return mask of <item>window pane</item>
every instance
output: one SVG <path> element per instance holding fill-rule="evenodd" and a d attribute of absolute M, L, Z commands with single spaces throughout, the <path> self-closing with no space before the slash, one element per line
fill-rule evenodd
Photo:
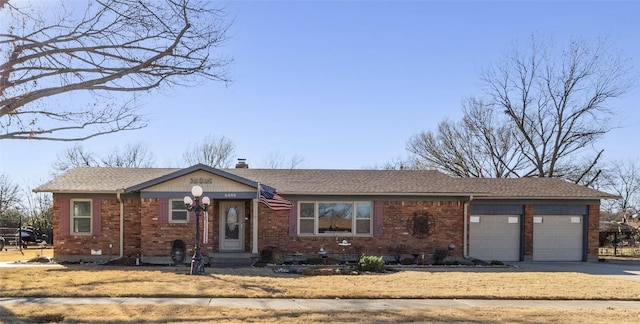
<path fill-rule="evenodd" d="M 188 220 L 188 213 L 186 209 L 186 207 L 183 200 L 172 200 L 170 201 L 171 207 L 169 218 L 170 221 L 185 222 Z"/>
<path fill-rule="evenodd" d="M 186 210 L 185 204 L 184 201 L 180 200 L 172 200 L 171 203 L 171 209 L 174 210 Z"/>
<path fill-rule="evenodd" d="M 315 204 L 313 203 L 301 203 L 300 206 L 300 218 L 314 218 L 315 210 L 314 211 Z"/>
<path fill-rule="evenodd" d="M 318 203 L 319 227 L 318 231 L 321 233 L 328 231 L 352 232 L 352 228 L 353 204 L 349 203 Z"/>
<path fill-rule="evenodd" d="M 371 207 L 371 203 L 357 203 L 356 205 L 357 211 L 356 218 L 359 219 L 370 219 L 371 217 L 371 212 L 372 208 Z"/>
<path fill-rule="evenodd" d="M 91 216 L 91 202 L 89 201 L 74 201 L 73 204 L 73 216 Z"/>
<path fill-rule="evenodd" d="M 187 219 L 187 212 L 185 211 L 177 211 L 173 210 L 171 214 L 171 220 L 176 221 L 186 221 Z"/>
<path fill-rule="evenodd" d="M 356 219 L 356 233 L 359 234 L 370 234 L 371 232 L 371 224 L 370 220 L 366 219 Z"/>
<path fill-rule="evenodd" d="M 76 233 L 89 233 L 91 228 L 91 219 L 89 218 L 74 218 L 73 221 L 73 232 Z"/>
<path fill-rule="evenodd" d="M 301 219 L 300 222 L 300 233 L 303 234 L 314 234 L 314 219 Z"/>

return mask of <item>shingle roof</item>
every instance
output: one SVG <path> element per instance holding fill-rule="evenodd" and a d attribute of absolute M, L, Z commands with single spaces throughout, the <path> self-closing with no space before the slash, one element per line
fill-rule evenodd
<path fill-rule="evenodd" d="M 570 183 L 560 179 L 546 178 L 495 179 L 477 178 L 453 178 L 436 171 L 426 170 L 360 170 L 292 169 L 223 169 L 230 174 L 276 188 L 279 193 L 284 195 L 289 194 L 338 194 L 405 195 L 409 194 L 422 195 L 473 195 L 479 198 L 484 197 L 507 199 L 526 198 L 547 199 L 612 199 L 618 197 L 603 192 Z M 141 184 L 170 175 L 184 169 L 169 168 L 98 168 L 81 167 L 71 170 L 33 190 L 39 192 L 114 192 L 119 189 L 139 188 Z"/>
<path fill-rule="evenodd" d="M 464 188 L 457 187 L 454 179 L 439 172 L 426 170 L 336 170 L 316 169 L 312 170 L 296 169 L 283 170 L 277 169 L 232 169 L 226 171 L 236 175 L 266 184 L 277 189 L 280 194 L 301 194 L 305 193 L 326 194 L 372 193 L 382 194 L 403 193 L 458 193 L 465 192 Z"/>
<path fill-rule="evenodd" d="M 469 191 L 479 191 L 486 187 L 492 199 L 503 198 L 507 199 L 512 198 L 532 198 L 543 199 L 547 198 L 576 199 L 616 199 L 620 197 L 572 183 L 559 178 L 501 178 L 497 179 L 493 178 L 462 178 L 457 180 L 461 182 Z"/>
<path fill-rule="evenodd" d="M 94 167 L 79 167 L 68 171 L 33 190 L 37 192 L 108 192 L 112 193 L 119 189 L 123 189 L 148 181 L 152 180 L 179 170 L 174 168 L 116 168 Z"/>

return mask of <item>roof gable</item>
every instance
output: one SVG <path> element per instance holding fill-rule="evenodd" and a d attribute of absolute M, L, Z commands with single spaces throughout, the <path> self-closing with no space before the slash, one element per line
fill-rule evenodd
<path fill-rule="evenodd" d="M 257 189 L 258 183 L 218 169 L 216 169 L 202 164 L 198 164 L 187 168 L 178 170 L 151 180 L 146 181 L 142 183 L 125 188 L 125 192 L 136 192 L 176 179 L 200 171 L 204 171 L 222 178 L 230 180 Z M 196 183 L 191 184 L 196 186 Z"/>

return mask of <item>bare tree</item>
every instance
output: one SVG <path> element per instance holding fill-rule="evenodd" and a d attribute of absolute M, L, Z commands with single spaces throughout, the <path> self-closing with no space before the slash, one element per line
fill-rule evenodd
<path fill-rule="evenodd" d="M 155 159 L 152 153 L 148 151 L 148 148 L 139 143 L 136 144 L 127 144 L 123 150 L 115 149 L 105 157 L 101 159 L 103 166 L 114 167 L 152 167 Z"/>
<path fill-rule="evenodd" d="M 77 144 L 66 149 L 57 155 L 57 160 L 52 164 L 53 173 L 56 174 L 78 167 L 152 167 L 155 159 L 153 155 L 146 147 L 139 143 L 136 144 L 126 144 L 124 149 L 115 148 L 104 157 L 98 157 L 94 152 L 88 151 L 81 145 Z"/>
<path fill-rule="evenodd" d="M 73 146 L 66 149 L 62 152 L 57 155 L 57 160 L 53 163 L 52 167 L 54 171 L 54 174 L 60 173 L 74 168 L 83 166 L 88 167 L 92 167 L 99 166 L 98 160 L 95 156 L 95 153 L 88 151 L 87 152 L 81 144 L 77 144 Z"/>
<path fill-rule="evenodd" d="M 471 98 L 464 102 L 464 116 L 462 121 L 454 122 L 446 120 L 439 123 L 437 132 L 430 131 L 422 132 L 412 137 L 407 144 L 407 150 L 415 155 L 412 164 L 422 169 L 435 169 L 459 177 L 495 177 L 500 178 L 517 176 L 523 167 L 523 158 L 519 155 L 516 143 L 510 128 L 505 124 L 500 124 L 491 109 L 479 99 Z"/>
<path fill-rule="evenodd" d="M 8 176 L 4 174 L 0 174 L 0 214 L 4 214 L 6 212 L 10 209 L 17 209 L 20 205 L 20 190 L 18 185 L 12 182 Z"/>
<path fill-rule="evenodd" d="M 421 165 L 416 165 L 415 162 L 418 161 L 414 158 L 410 158 L 396 157 L 388 161 L 378 165 L 379 164 L 369 166 L 365 166 L 361 169 L 366 170 L 413 170 L 426 169 Z"/>
<path fill-rule="evenodd" d="M 551 43 L 540 43 L 534 37 L 528 49 L 517 48 L 500 63 L 482 72 L 481 79 L 485 86 L 485 98 L 473 98 L 466 102 L 464 120 L 460 123 L 442 122 L 437 133 L 429 132 L 417 135 L 408 142 L 407 148 L 427 165 L 436 167 L 453 175 L 467 177 L 562 177 L 578 183 L 591 184 L 599 174 L 596 168 L 603 151 L 598 151 L 589 155 L 589 148 L 603 135 L 612 129 L 610 118 L 615 111 L 609 104 L 611 99 L 619 97 L 631 88 L 633 83 L 627 62 L 603 40 L 590 44 L 583 41 L 572 41 L 564 51 L 554 52 Z"/>
<path fill-rule="evenodd" d="M 204 164 L 216 168 L 227 168 L 231 166 L 233 155 L 235 151 L 235 146 L 232 141 L 223 136 L 219 137 L 210 135 L 203 140 L 203 141 L 192 146 L 194 149 L 187 149 L 182 156 L 187 165 Z"/>
<path fill-rule="evenodd" d="M 228 28 L 223 10 L 209 7 L 210 2 L 195 0 L 111 0 L 79 2 L 16 2 L 9 0 L 0 0 L 0 20 L 9 22 L 6 30 L 0 30 L 0 139 L 28 139 L 70 141 L 84 140 L 99 135 L 145 127 L 147 123 L 138 112 L 136 97 L 140 94 L 166 87 L 192 85 L 204 79 L 226 82 L 225 68 L 231 60 L 212 53 L 213 49 L 222 45 Z"/>
<path fill-rule="evenodd" d="M 281 152 L 271 152 L 266 158 L 263 163 L 264 167 L 274 169 L 293 169 L 298 168 L 300 164 L 304 162 L 304 158 L 298 155 L 294 155 L 287 159 Z"/>
<path fill-rule="evenodd" d="M 27 218 L 26 223 L 30 226 L 41 229 L 52 230 L 53 226 L 53 198 L 51 193 L 31 193 L 26 195 L 26 208 Z"/>
<path fill-rule="evenodd" d="M 640 164 L 636 161 L 630 161 L 616 161 L 612 162 L 603 174 L 603 178 L 601 182 L 602 188 L 621 197 L 619 200 L 607 200 L 603 202 L 603 208 L 613 215 L 620 215 L 620 218 L 624 217 L 628 219 L 640 211 Z"/>

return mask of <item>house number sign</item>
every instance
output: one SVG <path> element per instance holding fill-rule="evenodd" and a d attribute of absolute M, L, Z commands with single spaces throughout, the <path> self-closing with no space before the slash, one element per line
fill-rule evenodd
<path fill-rule="evenodd" d="M 191 184 L 212 184 L 212 178 L 191 178 L 190 181 Z"/>

